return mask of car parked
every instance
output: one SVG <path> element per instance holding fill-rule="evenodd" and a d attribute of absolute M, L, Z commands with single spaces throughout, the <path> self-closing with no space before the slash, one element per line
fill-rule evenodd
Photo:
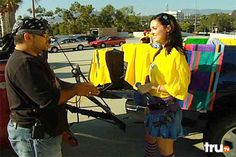
<path fill-rule="evenodd" d="M 80 36 L 76 37 L 77 39 L 83 41 L 87 41 L 88 43 L 96 40 L 96 37 L 92 36 L 82 35 L 84 36 Z"/>
<path fill-rule="evenodd" d="M 121 46 L 122 44 L 126 43 L 126 40 L 123 38 L 118 37 L 114 36 L 109 37 L 105 36 L 106 37 L 103 37 L 95 41 L 90 42 L 89 45 L 93 47 L 99 47 L 104 48 L 108 46 L 113 46 L 117 45 Z"/>
<path fill-rule="evenodd" d="M 84 47 L 88 46 L 88 42 L 86 41 L 82 41 L 75 38 L 62 38 L 58 39 L 50 44 L 51 46 L 49 50 L 50 52 L 55 53 L 59 51 L 61 49 L 65 50 L 68 49 L 79 50 L 83 50 L 84 48 Z"/>

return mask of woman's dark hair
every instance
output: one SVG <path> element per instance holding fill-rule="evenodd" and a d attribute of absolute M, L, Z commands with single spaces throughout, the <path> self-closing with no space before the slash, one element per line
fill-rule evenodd
<path fill-rule="evenodd" d="M 165 45 L 165 47 L 167 51 L 168 55 L 170 53 L 173 47 L 174 47 L 180 52 L 184 54 L 185 54 L 183 47 L 183 42 L 182 38 L 181 31 L 180 27 L 175 18 L 175 17 L 169 14 L 165 13 L 160 13 L 160 14 L 153 16 L 150 21 L 155 20 L 159 21 L 163 26 L 168 26 L 168 24 L 171 28 L 171 31 L 169 33 L 167 37 L 167 41 Z M 157 55 L 158 55 L 157 53 L 154 57 Z"/>

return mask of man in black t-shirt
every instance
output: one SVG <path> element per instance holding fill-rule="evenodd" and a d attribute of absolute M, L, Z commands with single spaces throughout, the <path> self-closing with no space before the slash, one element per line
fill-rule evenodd
<path fill-rule="evenodd" d="M 21 157 L 29 157 L 38 156 L 51 157 L 53 156 L 58 157 L 62 156 L 61 147 L 62 133 L 68 129 L 67 117 L 64 103 L 75 95 L 86 95 L 86 96 L 99 94 L 98 89 L 89 83 L 72 84 L 59 80 L 51 70 L 49 64 L 39 55 L 48 50 L 50 38 L 50 28 L 46 20 L 34 18 L 24 18 L 24 19 L 17 21 L 14 26 L 12 32 L 16 45 L 15 50 L 12 54 L 7 63 L 5 73 L 7 93 L 11 112 L 8 127 L 9 140 L 15 152 Z"/>

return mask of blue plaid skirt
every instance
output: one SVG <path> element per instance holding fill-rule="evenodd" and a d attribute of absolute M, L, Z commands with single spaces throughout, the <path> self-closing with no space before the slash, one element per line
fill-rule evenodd
<path fill-rule="evenodd" d="M 166 116 L 167 112 L 166 110 L 157 110 L 151 111 L 147 114 L 145 123 L 146 125 L 147 133 L 151 136 L 155 137 L 159 137 L 171 139 L 175 140 L 176 139 L 179 137 L 183 137 L 183 136 L 187 135 L 187 132 L 183 127 L 181 123 L 182 119 L 182 111 L 183 110 L 179 109 L 177 111 L 172 114 L 172 118 L 170 119 Z"/>

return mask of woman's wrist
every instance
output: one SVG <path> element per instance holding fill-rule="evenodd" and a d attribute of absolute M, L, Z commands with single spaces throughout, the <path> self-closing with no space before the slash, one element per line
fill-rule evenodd
<path fill-rule="evenodd" d="M 152 83 L 152 85 L 151 89 L 156 90 L 156 92 L 160 92 L 161 90 L 161 85 Z"/>
<path fill-rule="evenodd" d="M 157 93 L 160 92 L 161 86 L 162 85 L 158 85 L 156 89 Z"/>

